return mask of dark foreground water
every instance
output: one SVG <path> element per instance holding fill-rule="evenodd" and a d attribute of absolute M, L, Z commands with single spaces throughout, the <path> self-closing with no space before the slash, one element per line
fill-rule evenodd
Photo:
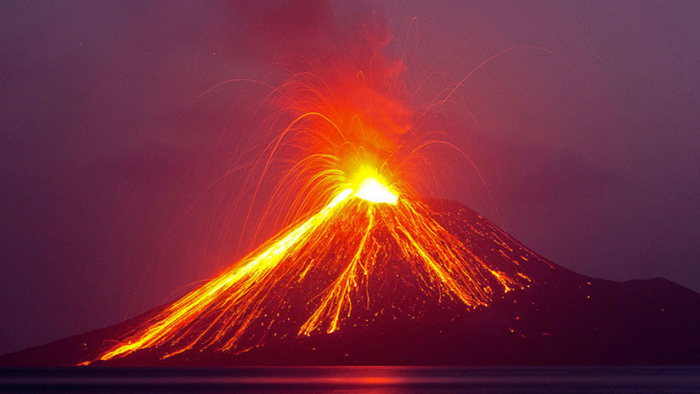
<path fill-rule="evenodd" d="M 109 393 L 156 392 L 162 393 L 378 393 L 612 393 L 700 393 L 700 367 L 603 368 L 593 367 L 485 368 L 423 367 L 320 367 L 260 368 L 107 369 L 79 368 L 69 369 L 38 369 L 0 370 L 0 392 L 17 393 L 39 392 L 64 393 L 80 392 Z"/>

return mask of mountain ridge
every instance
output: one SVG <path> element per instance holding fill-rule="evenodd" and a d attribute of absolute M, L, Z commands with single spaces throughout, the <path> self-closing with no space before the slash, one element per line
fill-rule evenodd
<path fill-rule="evenodd" d="M 197 349 L 165 358 L 162 348 L 143 349 L 126 357 L 94 362 L 94 366 L 217 366 L 240 365 L 655 365 L 700 364 L 700 294 L 662 278 L 619 282 L 590 278 L 558 266 L 532 252 L 493 224 L 462 204 L 447 200 L 426 200 L 438 222 L 484 259 L 520 259 L 536 276 L 532 285 L 499 294 L 489 306 L 470 309 L 440 297 L 440 308 L 409 305 L 423 296 L 398 276 L 392 278 L 385 274 L 383 285 L 402 290 L 400 301 L 394 301 L 393 293 L 373 288 L 373 309 L 356 307 L 348 321 L 336 332 L 297 336 L 281 334 L 279 338 L 263 331 L 261 343 L 239 353 Z M 47 367 L 72 366 L 95 358 L 106 344 L 116 340 L 165 308 L 168 303 L 121 323 L 47 344 L 0 356 L 0 367 Z M 544 263 L 534 266 L 532 255 Z M 431 298 L 426 295 L 422 304 L 427 304 Z"/>

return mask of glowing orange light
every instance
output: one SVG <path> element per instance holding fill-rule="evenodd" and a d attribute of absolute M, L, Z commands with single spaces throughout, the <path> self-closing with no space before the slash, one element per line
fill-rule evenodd
<path fill-rule="evenodd" d="M 365 179 L 360 185 L 357 191 L 355 191 L 354 195 L 362 199 L 375 203 L 381 203 L 396 204 L 398 196 L 387 188 L 387 187 L 374 178 L 370 177 Z"/>

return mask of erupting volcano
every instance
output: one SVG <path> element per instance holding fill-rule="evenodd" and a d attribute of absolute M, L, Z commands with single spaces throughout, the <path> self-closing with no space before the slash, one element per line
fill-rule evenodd
<path fill-rule="evenodd" d="M 343 41 L 342 52 L 353 56 L 322 56 L 323 62 L 302 59 L 286 81 L 272 90 L 268 99 L 278 110 L 265 121 L 274 136 L 252 165 L 251 191 L 254 201 L 260 197 L 263 183 L 279 160 L 293 164 L 281 172 L 265 211 L 294 211 L 288 226 L 217 277 L 173 303 L 100 353 L 97 360 L 107 361 L 156 347 L 165 359 L 197 349 L 240 353 L 260 345 L 268 338 L 330 334 L 343 329 L 361 309 L 378 313 L 376 297 L 388 296 L 387 281 L 404 282 L 394 292 L 413 290 L 420 295 L 413 300 L 433 307 L 456 302 L 467 311 L 486 306 L 506 292 L 527 287 L 532 282 L 530 270 L 542 262 L 512 257 L 512 249 L 506 245 L 507 234 L 491 234 L 503 240 L 503 259 L 487 259 L 440 224 L 429 206 L 423 202 L 411 180 L 427 176 L 417 169 L 434 160 L 428 154 L 432 145 L 460 150 L 445 139 L 436 139 L 434 130 L 423 131 L 418 124 L 439 101 L 417 111 L 409 106 L 409 87 L 406 82 L 407 70 L 401 57 L 389 55 L 390 36 L 375 14 L 370 23 L 362 25 L 357 42 Z M 444 103 L 457 87 L 451 85 L 439 99 Z M 292 120 L 281 128 L 274 125 L 285 118 Z M 407 294 L 392 294 L 399 299 Z"/>
<path fill-rule="evenodd" d="M 375 11 L 351 33 L 331 29 L 312 50 L 301 50 L 280 60 L 286 78 L 279 84 L 250 80 L 231 80 L 216 86 L 211 91 L 241 84 L 267 90 L 250 118 L 252 139 L 230 172 L 248 171 L 231 208 L 246 211 L 240 229 L 245 234 L 262 234 L 262 223 L 272 223 L 281 230 L 213 279 L 171 303 L 123 324 L 47 346 L 56 355 L 42 358 L 48 350 L 36 349 L 6 357 L 4 363 L 42 359 L 45 363 L 63 365 L 322 364 L 355 363 L 405 364 L 556 363 L 628 362 L 634 346 L 656 330 L 689 338 L 700 320 L 683 311 L 700 311 L 700 298 L 674 285 L 656 282 L 651 293 L 634 284 L 620 284 L 583 277 L 556 266 L 521 245 L 501 229 L 461 204 L 428 198 L 442 180 L 434 176 L 452 155 L 472 164 L 451 133 L 436 126 L 444 108 L 468 78 L 423 92 L 441 74 L 414 71 L 407 48 L 416 26 L 410 22 L 404 43 L 393 39 Z M 673 362 L 687 362 L 698 357 L 660 342 L 636 360 L 642 364 L 673 354 Z M 636 324 L 636 329 L 620 333 L 620 329 Z"/>

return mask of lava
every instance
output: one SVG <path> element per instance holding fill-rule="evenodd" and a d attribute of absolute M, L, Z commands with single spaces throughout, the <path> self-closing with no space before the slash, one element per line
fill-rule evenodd
<path fill-rule="evenodd" d="M 331 333 L 340 329 L 343 319 L 351 314 L 354 300 L 375 265 L 381 263 L 378 257 L 385 246 L 374 241 L 380 228 L 388 232 L 392 242 L 401 252 L 405 261 L 411 264 L 410 270 L 425 287 L 425 292 L 436 291 L 459 300 L 471 308 L 488 305 L 495 294 L 526 286 L 529 280 L 524 274 L 510 275 L 492 269 L 432 218 L 427 206 L 409 195 L 395 195 L 392 186 L 380 183 L 376 178 L 369 177 L 361 181 L 357 190 L 349 187 L 341 191 L 320 211 L 285 230 L 219 276 L 174 303 L 100 356 L 99 360 L 107 360 L 152 347 L 166 346 L 170 348 L 169 357 L 193 348 L 243 351 L 257 344 L 257 339 L 247 338 L 252 328 L 262 326 L 273 330 L 277 316 L 270 313 L 286 303 L 285 295 L 291 287 L 304 286 L 308 272 L 330 267 L 336 275 L 317 296 L 313 310 L 298 330 L 298 335 L 310 335 L 319 330 Z M 494 290 L 493 283 L 500 283 L 502 289 Z"/>

